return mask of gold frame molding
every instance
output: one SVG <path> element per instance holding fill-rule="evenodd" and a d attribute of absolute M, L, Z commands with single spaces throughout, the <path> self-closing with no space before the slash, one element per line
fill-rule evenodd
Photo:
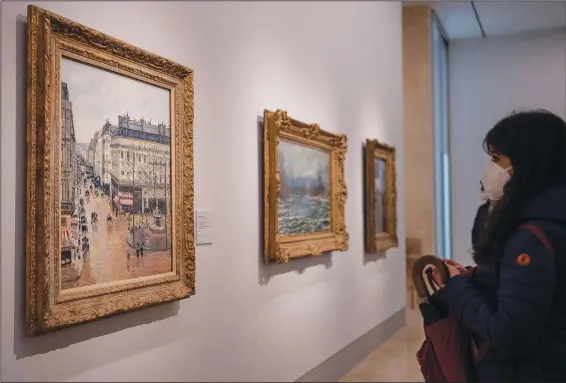
<path fill-rule="evenodd" d="M 397 202 L 395 158 L 396 154 L 395 148 L 375 140 L 366 140 L 364 161 L 365 175 L 365 248 L 367 253 L 375 253 L 385 251 L 391 248 L 398 246 L 397 225 Z M 386 225 L 385 232 L 381 233 L 376 233 L 375 224 L 375 207 L 374 160 L 379 158 L 385 162 L 385 220 Z"/>
<path fill-rule="evenodd" d="M 317 256 L 333 250 L 347 251 L 349 235 L 346 230 L 345 219 L 345 205 L 347 194 L 347 189 L 344 177 L 344 165 L 347 148 L 347 137 L 343 135 L 332 134 L 321 129 L 318 124 L 308 124 L 289 118 L 286 111 L 279 110 L 272 112 L 265 109 L 264 114 L 264 260 L 266 264 L 273 263 L 285 263 L 292 259 L 312 255 Z M 327 232 L 286 236 L 280 236 L 278 229 L 278 201 L 281 184 L 278 169 L 278 145 L 281 139 L 291 141 L 326 151 L 330 153 L 330 204 L 331 230 Z"/>
<path fill-rule="evenodd" d="M 30 336 L 158 304 L 187 298 L 195 293 L 195 261 L 193 207 L 194 185 L 193 147 L 194 94 L 193 70 L 38 7 L 30 5 L 28 9 L 27 148 L 26 309 L 26 332 Z M 172 219 L 172 272 L 147 278 L 140 278 L 68 292 L 60 289 L 59 276 L 60 260 L 60 203 L 59 130 L 61 96 L 60 75 L 60 63 L 63 56 L 168 89 L 171 95 Z"/>

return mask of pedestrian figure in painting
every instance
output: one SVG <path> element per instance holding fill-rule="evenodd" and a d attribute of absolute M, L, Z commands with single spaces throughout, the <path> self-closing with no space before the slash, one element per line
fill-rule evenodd
<path fill-rule="evenodd" d="M 127 260 L 130 260 L 130 252 L 128 249 L 127 254 Z"/>
<path fill-rule="evenodd" d="M 84 237 L 83 236 L 82 245 L 83 256 L 86 260 L 87 254 L 89 251 L 89 247 L 88 238 Z"/>
<path fill-rule="evenodd" d="M 139 261 L 140 255 L 140 250 L 139 243 L 136 243 L 136 256 Z"/>

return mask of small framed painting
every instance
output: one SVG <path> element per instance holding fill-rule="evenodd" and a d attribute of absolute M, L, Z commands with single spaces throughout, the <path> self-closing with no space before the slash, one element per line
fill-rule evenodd
<path fill-rule="evenodd" d="M 347 139 L 345 135 L 332 134 L 323 130 L 316 124 L 306 124 L 289 118 L 286 112 L 279 110 L 273 112 L 265 110 L 264 116 L 264 263 L 284 263 L 295 258 L 313 255 L 318 255 L 335 250 L 344 251 L 348 249 L 348 235 L 345 224 L 346 185 L 344 179 L 344 164 L 347 147 Z"/>
<path fill-rule="evenodd" d="M 367 139 L 365 147 L 365 218 L 365 244 L 366 252 L 371 253 L 381 252 L 398 246 L 397 227 L 397 203 L 395 157 L 395 148 L 377 141 Z"/>
<path fill-rule="evenodd" d="M 31 336 L 129 311 L 192 296 L 195 290 L 193 201 L 193 70 L 35 6 L 28 6 L 27 193 L 27 264 L 26 309 L 27 333 Z"/>

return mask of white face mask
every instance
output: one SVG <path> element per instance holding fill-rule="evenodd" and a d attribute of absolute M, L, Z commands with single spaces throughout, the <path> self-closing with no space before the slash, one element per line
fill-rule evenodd
<path fill-rule="evenodd" d="M 483 185 L 487 199 L 492 201 L 496 201 L 500 199 L 503 195 L 503 189 L 505 185 L 509 180 L 510 176 L 508 172 L 511 168 L 504 169 L 495 163 L 490 160 L 483 170 L 481 181 Z"/>

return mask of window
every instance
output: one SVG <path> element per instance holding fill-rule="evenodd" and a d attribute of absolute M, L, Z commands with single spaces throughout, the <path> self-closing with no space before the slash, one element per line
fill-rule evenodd
<path fill-rule="evenodd" d="M 434 153 L 435 185 L 435 227 L 436 231 L 435 246 L 435 251 L 437 255 L 447 259 L 451 259 L 451 203 L 450 150 L 448 90 L 448 42 L 440 21 L 433 11 L 432 16 L 433 23 L 432 38 L 433 77 L 434 129 Z"/>

